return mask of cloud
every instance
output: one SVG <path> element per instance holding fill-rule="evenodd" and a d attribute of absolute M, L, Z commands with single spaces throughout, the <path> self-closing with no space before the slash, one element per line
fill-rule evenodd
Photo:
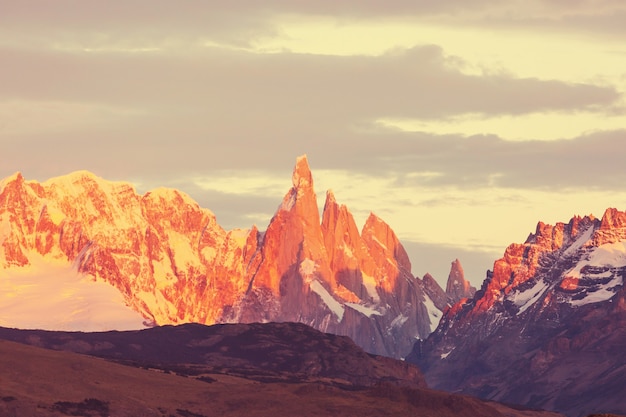
<path fill-rule="evenodd" d="M 0 128 L 0 136 L 19 136 L 39 133 L 43 131 L 50 133 L 55 132 L 64 132 L 83 129 L 86 127 L 90 129 L 113 123 L 140 115 L 140 112 L 131 108 L 125 108 L 121 106 L 115 107 L 88 103 L 39 100 L 35 101 L 19 100 L 0 101 L 0 113 L 1 117 Z"/>
<path fill-rule="evenodd" d="M 115 54 L 77 54 L 1 49 L 5 86 L 1 94 L 4 126 L 0 127 L 0 141 L 8 161 L 3 167 L 9 173 L 18 169 L 37 177 L 86 168 L 111 179 L 139 176 L 165 180 L 174 176 L 186 178 L 209 176 L 230 169 L 277 171 L 281 166 L 288 178 L 293 158 L 306 152 L 321 169 L 354 169 L 370 175 L 392 175 L 398 181 L 436 187 L 441 185 L 552 188 L 575 186 L 610 188 L 619 186 L 625 178 L 605 161 L 618 163 L 625 153 L 622 131 L 598 132 L 572 139 L 545 143 L 531 140 L 512 144 L 494 135 L 435 134 L 427 132 L 403 132 L 374 125 L 379 117 L 408 117 L 432 119 L 477 112 L 486 116 L 535 114 L 547 110 L 554 112 L 601 111 L 611 109 L 622 96 L 612 87 L 491 74 L 480 76 L 464 74 L 455 67 L 457 59 L 450 60 L 438 46 L 423 46 L 379 56 L 326 56 L 285 53 L 268 55 L 212 48 L 193 56 L 141 55 L 121 58 Z M 16 123 L 14 115 L 27 109 L 28 125 Z M 603 154 L 603 160 L 588 158 L 597 149 L 612 149 Z M 414 173 L 431 173 L 428 179 Z M 52 130 L 50 120 L 59 120 Z"/>
<path fill-rule="evenodd" d="M 162 124 L 170 118 L 171 126 L 210 131 L 232 137 L 248 135 L 250 127 L 258 132 L 270 129 L 276 132 L 294 134 L 303 127 L 319 136 L 320 130 L 353 128 L 361 123 L 385 117 L 431 119 L 469 113 L 483 113 L 491 115 L 516 114 L 543 111 L 568 111 L 610 106 L 621 97 L 613 87 L 496 75 L 470 76 L 450 67 L 456 60 L 447 58 L 439 47 L 424 46 L 378 57 L 357 56 L 345 57 L 298 54 L 276 54 L 264 55 L 207 48 L 201 55 L 185 57 L 150 56 L 117 57 L 85 54 L 37 53 L 12 50 L 0 50 L 5 62 L 3 78 L 7 81 L 3 95 L 28 100 L 88 102 L 110 106 L 132 106 L 159 118 Z"/>
<path fill-rule="evenodd" d="M 403 186 L 475 188 L 492 187 L 518 189 L 554 190 L 563 191 L 569 189 L 588 190 L 621 190 L 626 178 L 626 173 L 615 169 L 626 156 L 626 129 L 592 133 L 571 139 L 548 141 L 506 141 L 494 136 L 481 135 L 466 137 L 459 135 L 438 136 L 421 133 L 398 133 L 394 139 L 380 137 L 379 139 L 402 145 L 391 149 L 380 148 L 375 151 L 376 144 L 372 141 L 368 143 L 372 155 L 377 154 L 360 169 L 366 170 L 375 165 L 382 171 L 396 172 L 396 185 Z M 422 171 L 431 175 L 414 175 Z"/>
<path fill-rule="evenodd" d="M 538 0 L 536 1 L 525 1 L 509 2 L 496 8 L 485 7 L 477 13 L 469 14 L 451 15 L 448 23 L 455 21 L 459 24 L 485 29 L 510 32 L 516 30 L 539 32 L 548 37 L 559 36 L 566 37 L 574 34 L 581 35 L 589 39 L 603 38 L 605 42 L 609 40 L 621 42 L 626 34 L 626 28 L 623 23 L 626 16 L 626 5 L 621 0 Z"/>

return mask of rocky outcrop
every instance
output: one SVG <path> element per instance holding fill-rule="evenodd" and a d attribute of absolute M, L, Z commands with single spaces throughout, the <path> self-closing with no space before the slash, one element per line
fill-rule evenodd
<path fill-rule="evenodd" d="M 456 303 L 465 299 L 472 298 L 476 290 L 465 278 L 461 262 L 457 259 L 451 263 L 451 269 L 449 274 L 445 292 L 441 287 L 429 273 L 425 274 L 422 280 L 424 285 L 425 292 L 432 301 L 437 309 L 443 311 L 449 308 Z"/>
<path fill-rule="evenodd" d="M 437 282 L 431 274 L 426 273 L 422 279 L 424 285 L 424 289 L 429 298 L 433 301 L 434 304 L 437 309 L 443 311 L 451 306 L 451 301 L 446 293 Z"/>
<path fill-rule="evenodd" d="M 464 299 L 472 297 L 476 291 L 476 290 L 465 278 L 464 272 L 460 261 L 457 259 L 451 263 L 451 269 L 448 278 L 446 288 L 446 294 L 449 298 L 452 304 L 456 303 Z"/>
<path fill-rule="evenodd" d="M 202 208 L 187 195 L 175 190 L 161 188 L 139 196 L 129 184 L 108 182 L 88 172 L 78 172 L 41 183 L 25 180 L 19 173 L 0 182 L 0 269 L 28 267 L 35 258 L 48 262 L 63 262 L 95 280 L 108 282 L 122 293 L 127 304 L 154 324 L 289 321 L 304 323 L 321 330 L 351 337 L 367 351 L 397 357 L 406 356 L 416 338 L 425 338 L 435 327 L 441 314 L 429 300 L 422 281 L 412 276 L 410 260 L 396 235 L 384 221 L 372 213 L 360 233 L 349 210 L 337 202 L 332 192 L 328 192 L 321 219 L 307 157 L 297 158 L 290 188 L 264 233 L 257 229 L 224 231 L 210 211 Z"/>
<path fill-rule="evenodd" d="M 579 416 L 598 411 L 626 413 L 626 401 L 615 390 L 626 383 L 626 361 L 619 347 L 626 345 L 626 318 L 624 280 L 626 273 L 626 213 L 608 208 L 600 221 L 592 216 L 572 218 L 569 222 L 550 225 L 540 222 L 524 244 L 510 244 L 502 258 L 496 261 L 479 291 L 470 299 L 461 300 L 445 312 L 438 328 L 426 341 L 417 344 L 407 360 L 417 363 L 424 371 L 429 385 L 436 388 L 462 392 L 484 398 L 565 412 L 568 416 Z"/>

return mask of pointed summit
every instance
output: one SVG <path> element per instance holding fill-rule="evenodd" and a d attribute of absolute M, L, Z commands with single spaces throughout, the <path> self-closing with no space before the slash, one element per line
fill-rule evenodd
<path fill-rule="evenodd" d="M 306 155 L 302 155 L 297 158 L 295 167 L 292 176 L 292 181 L 294 188 L 299 189 L 305 187 L 312 187 L 313 183 L 311 171 L 309 167 L 308 161 Z"/>
<path fill-rule="evenodd" d="M 626 227 L 626 212 L 621 212 L 615 208 L 607 208 L 602 216 L 600 229 L 603 230 L 618 229 Z"/>
<path fill-rule="evenodd" d="M 326 193 L 326 201 L 325 205 L 332 204 L 336 204 L 336 199 L 333 191 L 331 190 L 333 189 L 328 189 Z"/>
<path fill-rule="evenodd" d="M 317 199 L 314 191 L 312 175 L 306 155 L 302 155 L 296 159 L 296 163 L 292 175 L 292 187 L 284 197 L 282 202 L 277 211 L 277 214 L 282 211 L 288 212 L 293 211 L 300 213 L 306 219 L 308 219 L 308 213 L 313 211 L 317 214 L 317 218 L 312 219 L 319 224 L 319 214 L 317 206 Z"/>
<path fill-rule="evenodd" d="M 2 193 L 5 187 L 10 183 L 15 183 L 19 186 L 24 183 L 24 178 L 21 173 L 19 171 L 10 176 L 0 180 L 0 193 Z"/>
<path fill-rule="evenodd" d="M 377 247 L 381 257 L 384 258 L 396 259 L 398 267 L 409 273 L 411 270 L 411 263 L 407 254 L 404 248 L 397 237 L 395 233 L 388 224 L 375 214 L 371 212 L 363 226 L 361 234 L 365 242 L 368 247 Z"/>
<path fill-rule="evenodd" d="M 260 250 L 259 267 L 252 277 L 253 283 L 251 288 L 260 294 L 264 291 L 268 291 L 279 300 L 292 300 L 296 295 L 303 298 L 307 292 L 301 289 L 302 278 L 311 280 L 310 277 L 331 277 L 320 224 L 320 216 L 311 173 L 306 156 L 299 156 L 292 175 L 293 186 L 287 193 L 265 232 L 263 246 Z M 279 309 L 263 318 L 270 321 L 276 319 Z M 310 267 L 304 268 L 308 273 L 299 273 L 302 262 Z M 297 317 L 288 316 L 285 320 L 297 320 Z M 329 289 L 334 290 L 335 285 L 331 283 Z M 291 306 L 284 309 L 291 311 Z M 301 298 L 298 302 L 305 302 Z M 289 293 L 289 297 L 284 296 Z"/>
<path fill-rule="evenodd" d="M 469 282 L 465 280 L 463 268 L 458 258 L 451 263 L 451 268 L 446 287 L 446 294 L 449 296 L 453 303 L 455 303 L 464 298 L 468 298 L 472 297 L 476 290 L 475 288 L 471 286 Z"/>
<path fill-rule="evenodd" d="M 12 175 L 6 178 L 4 181 L 7 182 L 15 181 L 20 182 L 24 182 L 24 178 L 21 172 L 19 170 Z"/>
<path fill-rule="evenodd" d="M 445 292 L 433 277 L 430 273 L 426 273 L 422 279 L 424 284 L 424 291 L 433 302 L 435 304 L 436 308 L 442 311 L 449 307 L 449 298 Z"/>

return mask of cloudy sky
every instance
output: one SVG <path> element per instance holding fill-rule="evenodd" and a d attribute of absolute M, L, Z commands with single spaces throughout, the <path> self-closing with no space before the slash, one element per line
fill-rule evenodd
<path fill-rule="evenodd" d="M 453 259 L 459 257 L 470 280 L 477 286 L 510 242 L 523 242 L 539 220 L 549 223 L 566 222 L 575 214 L 601 216 L 606 207 L 626 208 L 626 3 L 621 0 L 472 0 L 301 1 L 291 0 L 176 1 L 0 0 L 0 178 L 20 170 L 27 179 L 43 180 L 83 168 L 107 179 L 132 181 L 141 193 L 160 185 L 182 189 L 214 213 L 224 228 L 266 226 L 291 184 L 291 172 L 297 156 L 307 153 L 321 206 L 327 189 L 332 187 L 338 201 L 350 207 L 360 226 L 371 210 L 392 225 L 408 249 L 416 276 L 430 272 L 443 283 Z"/>

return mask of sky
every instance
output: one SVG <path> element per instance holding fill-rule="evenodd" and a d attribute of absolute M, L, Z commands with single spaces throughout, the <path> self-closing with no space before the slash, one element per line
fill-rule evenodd
<path fill-rule="evenodd" d="M 321 209 L 327 189 L 333 189 L 338 202 L 348 206 L 360 227 L 371 211 L 389 223 L 407 248 L 417 277 L 429 272 L 444 284 L 452 261 L 459 257 L 468 279 L 477 287 L 510 243 L 523 243 L 539 221 L 552 224 L 579 215 L 601 216 L 607 207 L 626 208 L 626 3 L 621 0 L 347 0 L 289 1 L 283 0 L 183 1 L 0 0 L 0 179 L 20 170 L 26 178 L 40 181 L 77 170 L 89 170 L 106 179 L 131 181 L 140 193 L 164 185 L 182 190 L 214 213 L 223 228 L 266 227 L 291 184 L 291 172 L 298 156 L 307 154 Z"/>

